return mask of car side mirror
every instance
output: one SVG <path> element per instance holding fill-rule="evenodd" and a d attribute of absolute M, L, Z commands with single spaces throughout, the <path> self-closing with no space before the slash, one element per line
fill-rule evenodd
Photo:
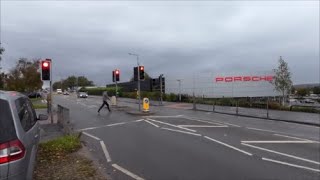
<path fill-rule="evenodd" d="M 43 121 L 48 119 L 48 116 L 43 114 L 39 114 L 38 120 Z"/>

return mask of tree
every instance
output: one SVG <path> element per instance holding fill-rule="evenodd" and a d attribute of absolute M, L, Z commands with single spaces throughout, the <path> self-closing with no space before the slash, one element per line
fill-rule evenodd
<path fill-rule="evenodd" d="M 315 87 L 313 89 L 313 93 L 316 94 L 320 94 L 320 86 Z"/>
<path fill-rule="evenodd" d="M 2 57 L 1 56 L 5 50 L 3 47 L 0 47 L 0 63 L 2 59 Z"/>
<path fill-rule="evenodd" d="M 301 97 L 303 97 L 307 95 L 308 93 L 308 89 L 304 88 L 301 88 L 297 90 L 297 95 Z"/>
<path fill-rule="evenodd" d="M 39 60 L 35 60 L 31 61 L 25 58 L 20 58 L 17 63 L 15 67 L 15 68 L 12 69 L 8 75 L 7 82 L 7 89 L 9 90 L 23 92 L 30 92 L 38 90 L 42 88 L 43 82 L 41 81 L 40 74 L 38 71 L 39 67 Z"/>
<path fill-rule="evenodd" d="M 286 95 L 290 92 L 292 85 L 291 76 L 291 72 L 290 74 L 287 62 L 284 61 L 280 55 L 279 64 L 279 65 L 277 69 L 273 69 L 273 70 L 275 73 L 274 79 L 272 83 L 274 84 L 276 90 L 282 94 L 282 105 L 284 105 Z"/>
<path fill-rule="evenodd" d="M 75 77 L 77 76 L 69 76 L 67 79 L 55 82 L 54 84 L 53 82 L 53 89 L 68 89 L 66 88 L 74 89 L 74 87 L 79 86 L 77 87 L 93 86 L 95 86 L 94 85 L 93 81 L 88 80 L 87 77 L 83 76 Z"/>

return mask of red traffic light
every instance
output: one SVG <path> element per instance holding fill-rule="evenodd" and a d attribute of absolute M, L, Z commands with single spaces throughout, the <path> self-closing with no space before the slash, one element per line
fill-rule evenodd
<path fill-rule="evenodd" d="M 49 67 L 49 63 L 45 61 L 42 63 L 42 67 L 46 67 L 45 68 Z"/>
<path fill-rule="evenodd" d="M 140 70 L 144 70 L 144 66 L 140 66 Z"/>
<path fill-rule="evenodd" d="M 118 74 L 120 73 L 119 70 L 116 70 L 115 73 Z"/>

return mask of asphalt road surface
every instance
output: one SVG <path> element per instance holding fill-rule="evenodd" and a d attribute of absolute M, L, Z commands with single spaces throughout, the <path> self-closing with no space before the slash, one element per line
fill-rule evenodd
<path fill-rule="evenodd" d="M 94 153 L 96 158 L 103 166 L 112 179 L 189 180 L 236 179 L 277 179 L 281 180 L 288 179 L 320 179 L 320 137 L 319 127 L 283 122 L 271 121 L 255 118 L 250 118 L 188 110 L 176 104 L 171 104 L 167 106 L 152 106 L 151 111 L 157 112 L 150 116 L 136 116 L 127 114 L 125 110 L 129 108 L 137 108 L 136 104 L 124 102 L 118 104 L 121 108 L 112 107 L 110 113 L 105 107 L 98 115 L 97 111 L 102 102 L 99 97 L 90 97 L 86 99 L 77 99 L 76 97 L 59 95 L 54 97 L 54 103 L 70 108 L 70 116 L 75 129 L 83 132 L 84 140 Z"/>

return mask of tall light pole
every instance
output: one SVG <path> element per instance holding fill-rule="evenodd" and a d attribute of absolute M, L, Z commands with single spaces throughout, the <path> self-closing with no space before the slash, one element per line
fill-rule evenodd
<path fill-rule="evenodd" d="M 141 100 L 140 85 L 140 69 L 139 65 L 140 67 L 139 60 L 139 55 L 138 54 L 128 53 L 130 55 L 138 57 L 137 58 L 137 64 L 138 68 L 137 66 L 138 72 L 138 95 L 139 103 L 138 101 L 139 107 L 139 111 L 141 111 Z"/>
<path fill-rule="evenodd" d="M 181 83 L 182 79 L 177 79 L 177 80 L 179 83 L 179 100 L 181 103 Z"/>

